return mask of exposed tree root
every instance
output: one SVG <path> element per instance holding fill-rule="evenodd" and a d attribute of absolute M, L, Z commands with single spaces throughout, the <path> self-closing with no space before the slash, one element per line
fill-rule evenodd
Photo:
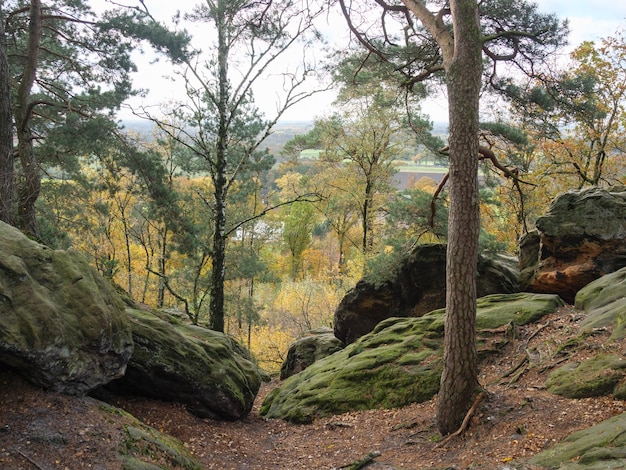
<path fill-rule="evenodd" d="M 467 413 L 461 425 L 458 430 L 448 436 L 436 445 L 434 447 L 435 449 L 440 448 L 448 444 L 451 440 L 460 435 L 466 430 L 469 425 L 471 419 L 475 413 L 480 403 L 484 397 L 485 393 L 481 391 L 476 397 L 471 407 Z"/>

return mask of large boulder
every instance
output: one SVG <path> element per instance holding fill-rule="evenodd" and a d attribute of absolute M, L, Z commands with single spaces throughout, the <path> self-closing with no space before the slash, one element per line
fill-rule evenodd
<path fill-rule="evenodd" d="M 568 470 L 592 470 L 621 469 L 626 467 L 626 423 L 626 412 L 606 420 L 594 426 L 575 432 L 559 443 L 541 452 L 528 461 L 532 468 Z"/>
<path fill-rule="evenodd" d="M 283 380 L 291 376 L 300 372 L 318 360 L 328 356 L 344 348 L 343 343 L 335 337 L 332 329 L 328 328 L 320 328 L 311 331 L 306 335 L 298 339 L 290 345 L 286 358 L 282 365 L 280 372 L 280 379 Z"/>
<path fill-rule="evenodd" d="M 403 260 L 387 280 L 377 283 L 361 280 L 355 287 L 348 291 L 336 309 L 334 319 L 334 331 L 337 338 L 347 344 L 372 331 L 379 322 L 391 317 L 418 317 L 428 312 L 445 306 L 446 267 L 446 244 L 426 244 L 419 245 Z M 481 255 L 478 262 L 477 293 L 479 297 L 491 294 L 505 294 L 519 292 L 517 261 L 506 257 L 489 257 Z"/>
<path fill-rule="evenodd" d="M 626 187 L 621 186 L 608 189 L 594 187 L 563 193 L 553 201 L 547 213 L 536 221 L 537 233 L 529 236 L 520 246 L 521 289 L 533 292 L 558 294 L 569 303 L 573 303 L 577 292 L 591 281 L 626 266 Z"/>
<path fill-rule="evenodd" d="M 626 335 L 626 326 L 623 321 L 626 316 L 626 267 L 595 280 L 581 289 L 576 296 L 575 305 L 579 310 L 583 310 L 585 315 L 581 322 L 581 335 L 575 340 L 583 345 L 585 336 L 591 334 L 596 330 L 608 329 L 612 333 L 606 344 L 606 348 L 594 354 L 582 362 L 569 362 L 553 371 L 546 382 L 547 389 L 552 393 L 571 398 L 582 398 L 612 394 L 615 398 L 626 399 L 626 361 L 622 359 L 619 345 Z"/>
<path fill-rule="evenodd" d="M 0 361 L 15 368 L 36 385 L 59 392 L 81 395 L 122 375 L 133 350 L 130 325 L 123 302 L 111 284 L 99 275 L 77 251 L 54 250 L 31 240 L 14 228 L 0 222 Z"/>
<path fill-rule="evenodd" d="M 143 395 L 163 400 L 184 403 L 190 411 L 200 417 L 233 420 L 248 416 L 263 378 L 260 371 L 245 348 L 227 335 L 201 327 L 185 324 L 173 316 L 153 311 L 128 308 L 127 311 L 132 323 L 132 333 L 135 349 L 124 376 L 110 383 L 106 388 L 118 394 Z"/>
<path fill-rule="evenodd" d="M 284 419 L 292 422 L 307 423 L 318 417 L 365 409 L 401 407 L 410 403 L 428 401 L 438 392 L 442 368 L 444 320 L 445 313 L 442 308 L 417 318 L 392 318 L 384 320 L 372 331 L 344 349 L 314 363 L 300 373 L 290 377 L 266 397 L 259 412 L 266 417 Z M 557 295 L 518 293 L 516 294 L 487 296 L 478 300 L 477 321 L 479 351 L 482 355 L 494 350 L 488 344 L 494 329 L 512 323 L 520 325 L 536 321 L 564 304 Z"/>

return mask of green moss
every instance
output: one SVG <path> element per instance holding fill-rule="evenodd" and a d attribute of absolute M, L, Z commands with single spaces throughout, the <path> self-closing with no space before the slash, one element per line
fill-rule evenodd
<path fill-rule="evenodd" d="M 488 329 L 500 327 L 512 322 L 517 325 L 523 325 L 537 321 L 547 314 L 556 311 L 556 309 L 564 304 L 563 300 L 557 295 L 545 294 L 537 294 L 520 293 L 516 294 L 496 294 L 483 297 L 477 300 L 477 329 Z"/>
<path fill-rule="evenodd" d="M 356 410 L 399 407 L 431 399 L 438 391 L 442 369 L 442 358 L 444 311 L 440 309 L 429 313 L 419 318 L 390 318 L 380 322 L 372 332 L 333 355 L 318 361 L 300 373 L 289 378 L 266 398 L 261 408 L 261 414 L 268 417 L 285 419 L 294 422 L 309 422 L 316 417 Z M 479 300 L 479 314 L 483 327 L 493 327 L 507 324 L 513 321 L 520 324 L 534 320 L 556 309 L 562 302 L 556 295 L 514 294 L 509 296 L 490 296 Z"/>
<path fill-rule="evenodd" d="M 154 468 L 170 469 L 201 470 L 201 466 L 183 445 L 180 441 L 169 436 L 164 435 L 149 427 L 142 425 L 136 426 L 128 426 L 125 430 L 125 437 L 122 444 L 124 450 L 123 454 L 132 458 L 127 460 L 136 464 L 139 462 L 147 463 L 143 460 L 167 461 L 167 466 L 154 466 Z M 147 462 L 149 468 L 153 467 L 151 463 Z"/>
<path fill-rule="evenodd" d="M 601 354 L 579 364 L 567 364 L 550 374 L 546 382 L 546 387 L 551 393 L 570 398 L 581 398 L 606 395 L 612 393 L 617 385 L 625 376 L 626 361 L 610 354 Z"/>
<path fill-rule="evenodd" d="M 587 470 L 594 469 L 610 469 L 623 468 L 626 464 L 626 414 L 623 414 L 613 417 L 589 428 L 573 433 L 564 440 L 553 447 L 542 452 L 534 457 L 527 463 L 549 469 L 583 469 Z"/>

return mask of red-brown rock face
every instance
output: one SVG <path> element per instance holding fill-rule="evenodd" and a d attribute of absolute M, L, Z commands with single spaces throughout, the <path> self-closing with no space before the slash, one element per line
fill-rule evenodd
<path fill-rule="evenodd" d="M 558 294 L 569 303 L 573 303 L 577 291 L 597 278 L 626 266 L 626 188 L 622 186 L 606 190 L 597 187 L 564 193 L 555 199 L 546 214 L 537 221 L 537 233 L 529 234 L 520 244 L 521 289 L 533 292 Z"/>

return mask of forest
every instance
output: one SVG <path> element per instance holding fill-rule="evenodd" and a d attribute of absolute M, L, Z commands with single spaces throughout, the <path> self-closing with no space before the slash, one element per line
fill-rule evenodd
<path fill-rule="evenodd" d="M 460 233 L 454 202 L 474 199 L 457 193 L 459 168 L 478 181 L 477 251 L 516 253 L 518 241 L 557 194 L 568 189 L 626 184 L 626 40 L 619 30 L 598 41 L 578 44 L 566 60 L 556 54 L 567 42 L 568 22 L 539 12 L 535 3 L 504 0 L 449 2 L 456 8 L 472 6 L 480 12 L 480 44 L 473 54 L 479 60 L 474 96 L 480 119 L 469 133 L 474 149 L 458 157 L 460 122 L 474 122 L 454 108 L 454 76 L 461 63 L 431 34 L 439 27 L 434 14 L 422 11 L 426 4 L 448 17 L 447 2 L 365 2 L 365 9 L 352 9 L 350 2 L 208 0 L 170 20 L 153 16 L 146 1 L 96 12 L 88 0 L 4 0 L 0 5 L 0 219 L 52 248 L 79 250 L 100 273 L 141 303 L 176 314 L 190 322 L 232 335 L 250 350 L 264 371 L 277 372 L 291 342 L 315 327 L 332 327 L 334 310 L 346 291 L 362 278 L 381 279 L 413 245 L 432 242 L 458 243 L 452 235 Z M 186 92 L 167 102 L 133 108 L 133 114 L 143 122 L 140 131 L 124 124 L 116 115 L 129 98 L 143 93 L 132 84 L 133 51 L 142 49 L 168 63 L 173 78 Z M 292 107 L 330 89 L 337 91 L 332 113 L 298 129 L 283 122 L 282 117 Z M 447 87 L 451 108 L 449 128 L 435 131 L 422 101 Z M 339 26 L 352 34 L 348 47 L 324 49 L 324 22 L 330 8 L 343 16 Z M 271 116 L 256 105 L 255 96 L 270 82 L 280 90 Z M 461 25 L 453 24 L 459 48 L 472 42 Z M 282 58 L 294 52 L 299 61 L 283 62 Z M 472 163 L 465 172 L 458 162 Z M 200 45 L 194 32 L 202 31 Z"/>

